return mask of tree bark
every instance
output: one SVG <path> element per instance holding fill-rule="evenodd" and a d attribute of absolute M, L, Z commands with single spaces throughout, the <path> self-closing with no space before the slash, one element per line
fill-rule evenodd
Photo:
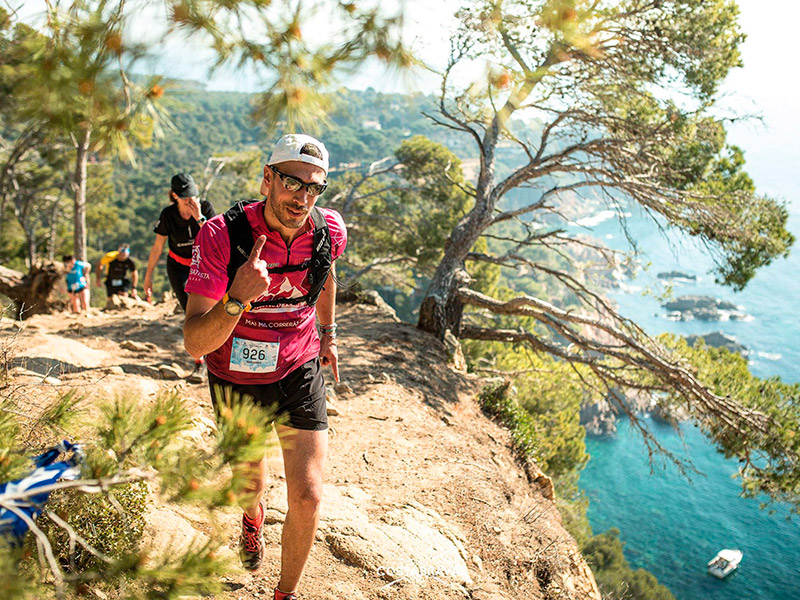
<path fill-rule="evenodd" d="M 76 148 L 76 164 L 73 184 L 75 192 L 74 213 L 74 254 L 77 260 L 87 261 L 86 203 L 86 190 L 87 168 L 91 130 L 90 124 L 82 132 Z"/>
<path fill-rule="evenodd" d="M 63 274 L 62 269 L 54 263 L 46 263 L 32 267 L 29 274 L 25 275 L 17 271 L 0 266 L 0 294 L 7 296 L 14 302 L 14 311 L 16 319 L 23 320 L 35 314 L 49 313 L 55 308 L 63 308 L 64 300 L 52 299 L 51 295 L 58 280 Z"/>

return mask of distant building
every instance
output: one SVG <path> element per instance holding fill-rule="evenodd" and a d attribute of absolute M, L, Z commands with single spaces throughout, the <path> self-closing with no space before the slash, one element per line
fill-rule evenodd
<path fill-rule="evenodd" d="M 363 129 L 371 129 L 379 131 L 383 129 L 380 122 L 376 120 L 364 120 L 361 124 Z"/>

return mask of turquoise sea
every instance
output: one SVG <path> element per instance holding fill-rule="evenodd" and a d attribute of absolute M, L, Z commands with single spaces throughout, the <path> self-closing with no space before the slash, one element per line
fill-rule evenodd
<path fill-rule="evenodd" d="M 690 457 L 702 475 L 694 475 L 691 482 L 663 461 L 651 467 L 641 438 L 623 421 L 614 436 L 588 438 L 587 445 L 591 458 L 579 481 L 590 500 L 589 518 L 595 533 L 618 527 L 630 565 L 650 570 L 680 600 L 800 600 L 800 516 L 787 521 L 787 506 L 772 506 L 773 512 L 760 509 L 758 500 L 740 498 L 735 461 L 724 460 L 693 425 L 682 426 L 683 438 L 666 425 L 651 424 L 665 446 Z M 651 264 L 649 268 L 622 283 L 622 289 L 612 294 L 621 312 L 639 322 L 651 335 L 667 331 L 685 335 L 722 331 L 733 336 L 750 349 L 750 369 L 760 377 L 780 376 L 786 382 L 800 382 L 800 302 L 800 251 L 763 269 L 744 291 L 737 293 L 717 285 L 707 272 L 712 263 L 698 245 L 662 232 L 640 214 L 631 214 L 628 225 Z M 667 319 L 659 301 L 645 291 L 658 289 L 657 272 L 677 270 L 698 276 L 697 282 L 674 286 L 673 295 L 697 294 L 714 296 L 738 304 L 750 317 L 741 321 L 709 322 L 698 321 L 678 322 Z M 705 573 L 706 564 L 722 548 L 737 548 L 745 553 L 739 570 L 722 582 Z M 616 247 L 624 238 L 617 219 L 598 216 L 591 225 L 591 234 Z M 800 211 L 795 209 L 788 228 L 800 238 Z"/>

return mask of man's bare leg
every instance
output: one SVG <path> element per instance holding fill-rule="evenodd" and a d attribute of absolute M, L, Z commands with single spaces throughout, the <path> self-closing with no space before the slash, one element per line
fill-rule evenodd
<path fill-rule="evenodd" d="M 281 575 L 278 588 L 283 591 L 295 591 L 313 544 L 318 524 L 323 486 L 323 471 L 327 454 L 328 440 L 327 430 L 315 431 L 293 429 L 285 426 L 278 426 L 278 432 L 283 454 L 288 500 L 288 508 L 282 532 L 281 553 Z"/>
<path fill-rule="evenodd" d="M 90 301 L 90 296 L 89 287 L 87 285 L 79 294 L 79 298 L 80 300 L 79 307 L 82 303 L 82 311 L 88 312 Z"/>
<path fill-rule="evenodd" d="M 268 469 L 266 456 L 262 461 L 246 463 L 236 466 L 237 474 L 243 477 L 248 481 L 248 485 L 243 494 L 237 499 L 239 504 L 247 516 L 252 520 L 256 520 L 259 515 L 259 502 L 265 490 L 265 477 Z"/>

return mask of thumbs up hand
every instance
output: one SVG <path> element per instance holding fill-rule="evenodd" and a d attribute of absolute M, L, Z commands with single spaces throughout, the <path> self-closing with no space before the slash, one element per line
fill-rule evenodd
<path fill-rule="evenodd" d="M 248 304 L 263 295 L 269 289 L 270 278 L 265 262 L 259 258 L 266 241 L 266 236 L 262 235 L 256 241 L 248 259 L 237 271 L 229 291 L 230 297 L 238 300 L 244 304 Z"/>

